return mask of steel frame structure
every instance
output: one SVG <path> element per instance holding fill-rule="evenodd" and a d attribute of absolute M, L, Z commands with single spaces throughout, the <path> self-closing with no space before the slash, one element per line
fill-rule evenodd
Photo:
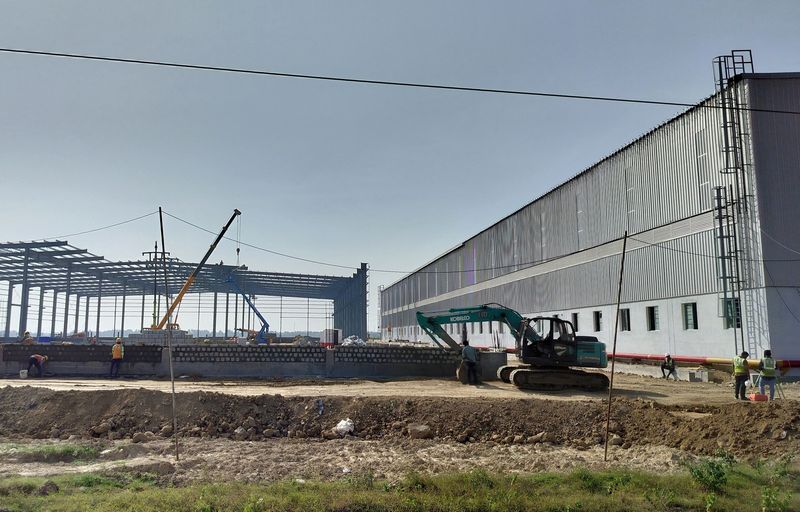
<path fill-rule="evenodd" d="M 89 300 L 105 297 L 122 297 L 122 306 L 124 310 L 126 296 L 165 295 L 164 261 L 159 259 L 120 261 L 111 261 L 63 241 L 12 242 L 0 243 L 0 280 L 9 283 L 5 312 L 5 326 L 3 339 L 10 340 L 12 305 L 20 308 L 18 333 L 28 331 L 28 324 L 31 289 L 38 289 L 40 295 L 37 333 L 41 334 L 42 300 L 45 290 L 53 291 L 53 308 L 58 294 L 65 294 L 63 335 L 68 332 L 68 318 L 70 314 L 70 297 L 74 298 L 75 318 L 79 318 L 81 303 L 85 303 L 85 322 L 88 327 Z M 217 317 L 217 294 L 235 294 L 227 280 L 232 274 L 242 292 L 251 295 L 333 300 L 334 327 L 366 339 L 367 335 L 367 264 L 363 263 L 351 276 L 337 276 L 267 272 L 221 264 L 207 264 L 200 272 L 189 293 L 214 293 L 214 325 Z M 198 264 L 166 258 L 166 290 L 174 294 Z M 20 304 L 12 304 L 14 290 L 18 285 L 21 292 Z M 99 333 L 100 316 L 98 307 L 96 326 Z M 225 299 L 225 313 L 227 318 L 229 300 Z"/>

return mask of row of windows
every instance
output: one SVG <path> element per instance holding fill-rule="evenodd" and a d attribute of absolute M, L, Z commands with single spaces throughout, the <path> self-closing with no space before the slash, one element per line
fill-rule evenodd
<path fill-rule="evenodd" d="M 741 315 L 739 299 L 726 299 L 723 303 L 723 320 L 725 330 L 734 327 L 741 328 Z M 696 302 L 681 303 L 682 329 L 687 330 L 697 330 L 699 326 Z M 659 306 L 647 306 L 645 311 L 646 325 L 647 331 L 658 331 L 660 327 Z M 620 308 L 619 313 L 619 331 L 632 331 L 630 308 Z M 593 332 L 599 332 L 603 330 L 603 316 L 602 311 L 593 311 Z M 579 313 L 572 313 L 572 321 L 575 331 L 579 331 Z"/>
<path fill-rule="evenodd" d="M 445 331 L 452 335 L 461 335 L 462 329 L 466 329 L 469 334 L 482 334 L 487 331 L 491 335 L 495 329 L 500 334 L 504 334 L 504 324 L 500 322 L 477 322 L 468 324 L 448 324 L 444 326 Z M 739 299 L 727 299 L 722 302 L 724 328 L 729 329 L 733 327 L 741 328 L 741 313 Z M 699 329 L 697 306 L 696 302 L 681 303 L 682 329 L 687 330 L 695 330 Z M 645 311 L 646 331 L 658 331 L 660 326 L 659 306 L 646 306 Z M 630 308 L 620 308 L 619 313 L 619 331 L 633 331 Z M 603 328 L 603 311 L 592 311 L 592 318 L 593 322 L 592 327 L 594 332 L 601 332 Z M 571 316 L 571 321 L 576 332 L 580 330 L 579 313 L 573 312 Z M 410 332 L 405 328 L 400 328 L 406 331 L 399 334 L 422 335 L 420 327 L 414 326 Z"/>

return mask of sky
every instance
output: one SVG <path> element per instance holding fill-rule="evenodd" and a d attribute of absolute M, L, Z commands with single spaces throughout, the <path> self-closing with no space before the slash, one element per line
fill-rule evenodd
<path fill-rule="evenodd" d="M 216 232 L 236 207 L 241 210 L 241 241 L 284 253 L 349 267 L 369 263 L 369 329 L 377 328 L 377 286 L 394 283 L 406 271 L 416 269 L 680 112 L 679 108 L 326 82 L 0 53 L 0 189 L 0 241 L 48 238 L 88 230 L 155 211 L 158 207 Z M 711 59 L 735 49 L 752 49 L 757 72 L 800 71 L 800 1 L 755 2 L 735 0 L 618 1 L 316 1 L 1 1 L 0 6 L 0 47 L 383 80 L 697 103 L 714 91 Z M 152 216 L 111 229 L 68 238 L 69 243 L 114 260 L 138 259 L 158 237 L 158 217 Z M 244 247 L 240 259 L 253 270 L 348 275 L 350 271 L 272 255 Z M 165 225 L 168 251 L 186 261 L 199 261 L 213 237 L 168 218 Z M 235 261 L 235 243 L 222 242 L 212 260 Z"/>

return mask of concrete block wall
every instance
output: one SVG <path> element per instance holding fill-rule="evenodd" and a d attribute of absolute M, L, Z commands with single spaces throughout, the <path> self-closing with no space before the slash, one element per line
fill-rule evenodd
<path fill-rule="evenodd" d="M 333 349 L 314 347 L 204 345 L 173 347 L 173 367 L 176 375 L 187 375 L 211 378 L 327 377 L 338 378 L 392 378 L 435 377 L 452 378 L 461 358 L 458 354 L 438 349 L 406 347 L 337 347 Z M 34 353 L 51 356 L 45 371 L 57 375 L 90 376 L 107 375 L 110 363 L 110 346 L 0 345 L 0 375 L 14 375 L 27 367 L 27 359 Z M 120 376 L 167 377 L 169 373 L 169 353 L 160 346 L 127 346 Z M 497 367 L 506 364 L 506 353 L 491 354 L 484 353 L 480 362 L 484 380 L 494 380 Z"/>
<path fill-rule="evenodd" d="M 263 362 L 286 363 L 325 363 L 327 349 L 318 347 L 295 347 L 258 345 L 254 346 L 210 346 L 183 346 L 173 347 L 174 361 L 178 363 L 252 363 Z"/>

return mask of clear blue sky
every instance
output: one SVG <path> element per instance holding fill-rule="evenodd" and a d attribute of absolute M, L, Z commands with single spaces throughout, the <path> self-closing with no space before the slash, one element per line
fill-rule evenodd
<path fill-rule="evenodd" d="M 590 165 L 678 112 L 672 108 L 333 83 L 0 54 L 0 181 L 2 189 L 0 240 L 25 240 L 81 231 L 163 208 L 197 223 L 217 230 L 235 207 L 242 210 L 242 240 L 299 256 L 355 266 L 363 261 L 379 269 L 414 269 Z M 178 2 L 4 1 L 0 4 L 0 46 L 336 76 L 695 102 L 713 92 L 712 57 L 740 48 L 753 49 L 757 71 L 800 71 L 800 1 L 506 1 Z M 111 230 L 69 239 L 72 243 L 112 259 L 136 259 L 158 237 L 156 217 Z M 199 260 L 211 236 L 172 221 L 167 224 L 168 249 L 185 260 Z M 244 249 L 241 260 L 259 270 L 337 274 L 344 272 Z M 369 327 L 376 327 L 376 286 L 396 281 L 398 274 L 371 273 Z M 234 260 L 234 246 L 225 242 L 213 259 Z"/>

